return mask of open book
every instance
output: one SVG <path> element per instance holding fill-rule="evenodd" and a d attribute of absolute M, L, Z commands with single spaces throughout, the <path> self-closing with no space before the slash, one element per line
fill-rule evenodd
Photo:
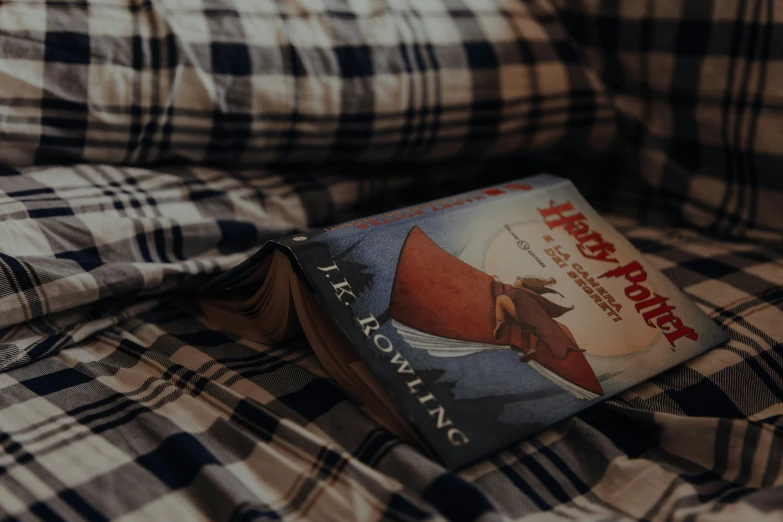
<path fill-rule="evenodd" d="M 248 260 L 209 284 L 199 303 L 210 326 L 267 344 L 281 343 L 304 334 L 325 370 L 368 415 L 397 435 L 432 452 L 450 468 L 461 467 L 727 340 L 727 335 L 591 208 L 568 180 L 542 175 L 269 242 Z"/>

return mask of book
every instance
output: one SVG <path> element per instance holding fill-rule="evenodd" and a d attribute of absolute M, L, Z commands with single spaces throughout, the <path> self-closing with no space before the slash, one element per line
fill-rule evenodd
<path fill-rule="evenodd" d="M 205 286 L 199 305 L 209 326 L 267 344 L 284 343 L 304 334 L 327 374 L 373 419 L 395 434 L 428 452 L 451 469 L 461 468 L 728 340 L 726 334 L 584 200 L 570 181 L 549 175 L 540 175 L 268 242 L 253 256 Z"/>

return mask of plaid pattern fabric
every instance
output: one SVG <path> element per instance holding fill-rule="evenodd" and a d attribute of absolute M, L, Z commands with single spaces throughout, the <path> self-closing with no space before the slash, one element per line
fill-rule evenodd
<path fill-rule="evenodd" d="M 664 208 L 683 221 L 724 236 L 746 236 L 779 244 L 783 241 L 783 182 L 780 144 L 783 140 L 780 93 L 783 71 L 780 52 L 783 35 L 783 11 L 775 0 L 702 2 L 673 1 L 615 2 L 600 0 L 553 0 L 566 31 L 582 51 L 586 63 L 599 75 L 616 111 L 621 158 L 617 203 L 640 217 L 659 219 Z"/>
<path fill-rule="evenodd" d="M 443 0 L 378 1 L 164 0 L 118 2 L 0 1 L 0 164 L 0 256 L 0 489 L 0 514 L 7 520 L 321 520 L 489 520 L 780 519 L 783 376 L 783 252 L 779 246 L 715 240 L 716 234 L 743 235 L 779 242 L 782 220 L 777 165 L 777 14 L 772 3 L 641 3 Z M 731 333 L 731 341 L 612 400 L 517 444 L 459 473 L 449 472 L 373 424 L 329 380 L 305 343 L 268 347 L 208 329 L 189 302 L 189 292 L 275 235 L 482 186 L 531 166 L 516 159 L 501 168 L 482 159 L 512 151 L 563 161 L 563 175 L 597 153 L 614 168 L 575 180 L 591 199 L 635 218 L 616 218 L 617 225 L 679 286 Z M 713 233 L 638 225 L 662 212 Z M 390 160 L 434 160 L 447 157 L 479 159 L 417 171 Z M 375 165 L 360 172 L 291 166 L 334 161 Z M 199 166 L 149 167 L 170 160 L 243 166 L 236 172 Z M 83 162 L 72 166 L 25 166 L 62 160 Z"/>
<path fill-rule="evenodd" d="M 313 1 L 287 0 L 134 0 L 127 2 L 0 1 L 0 163 L 15 167 L 64 161 L 144 165 L 179 160 L 201 164 L 268 167 L 278 164 L 413 161 L 499 156 L 513 152 L 580 163 L 617 158 L 609 172 L 598 166 L 603 178 L 612 178 L 616 212 L 636 213 L 640 218 L 688 223 L 725 236 L 746 236 L 780 243 L 783 238 L 783 188 L 779 176 L 781 128 L 778 88 L 783 76 L 775 50 L 781 29 L 780 11 L 774 2 L 633 2 L 629 4 L 595 0 L 433 0 Z"/>
<path fill-rule="evenodd" d="M 0 1 L 0 163 L 16 167 L 64 160 L 142 165 L 175 159 L 208 164 L 256 166 L 291 162 L 423 160 L 503 154 L 516 149 L 603 151 L 613 136 L 612 110 L 595 73 L 583 66 L 551 8 L 509 0 L 328 0 L 149 0 L 65 2 Z"/>
<path fill-rule="evenodd" d="M 233 172 L 201 167 L 178 167 L 160 170 L 93 164 L 3 170 L 0 182 L 0 370 L 40 359 L 140 310 L 139 298 L 196 289 L 210 276 L 245 259 L 266 240 L 312 226 L 339 221 L 345 216 L 396 206 L 388 194 L 414 192 L 425 186 L 429 192 L 451 193 L 461 185 L 450 180 L 456 171 L 466 184 L 494 166 L 464 163 L 418 172 L 408 170 L 403 174 L 378 168 L 374 177 L 347 172 L 337 175 L 328 172 L 286 173 L 252 170 Z"/>
<path fill-rule="evenodd" d="M 8 520 L 265 520 L 326 519 L 349 520 L 487 520 L 536 518 L 546 520 L 771 519 L 780 518 L 783 393 L 783 295 L 780 290 L 782 253 L 758 245 L 718 242 L 688 230 L 642 228 L 618 221 L 620 228 L 676 283 L 730 332 L 731 341 L 604 404 L 537 434 L 461 472 L 452 474 L 378 427 L 348 401 L 326 375 L 307 345 L 300 342 L 270 348 L 208 328 L 187 300 L 162 302 L 156 297 L 136 301 L 137 309 L 49 358 L 0 374 L 0 447 L 0 505 Z"/>

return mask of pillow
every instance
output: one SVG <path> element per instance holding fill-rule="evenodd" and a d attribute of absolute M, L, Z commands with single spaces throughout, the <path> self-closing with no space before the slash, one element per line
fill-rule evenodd
<path fill-rule="evenodd" d="M 613 3 L 589 1 L 555 0 L 564 25 L 600 75 L 617 108 L 624 161 L 616 203 L 648 220 L 661 219 L 667 210 L 673 218 L 722 236 L 747 237 L 781 244 L 783 240 L 783 89 L 783 68 L 780 60 L 783 14 L 770 5 L 761 9 L 742 2 L 633 2 Z"/>
<path fill-rule="evenodd" d="M 500 155 L 513 150 L 546 151 L 558 149 L 599 152 L 608 147 L 615 133 L 610 108 L 597 76 L 584 67 L 551 8 L 511 0 L 318 0 L 155 0 L 147 2 L 95 2 L 0 2 L 0 163 L 15 167 L 33 164 L 78 161 L 142 165 L 177 160 L 220 165 L 260 165 L 325 161 L 380 162 L 392 160 L 414 161 Z"/>

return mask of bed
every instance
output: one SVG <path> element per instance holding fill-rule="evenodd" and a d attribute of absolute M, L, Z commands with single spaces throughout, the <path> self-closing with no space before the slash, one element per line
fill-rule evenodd
<path fill-rule="evenodd" d="M 783 28 L 773 4 L 480 0 L 153 0 L 88 2 L 0 2 L 0 446 L 0 510 L 4 520 L 703 520 L 779 519 L 783 514 L 783 281 L 780 82 L 783 78 L 777 51 Z M 543 169 L 569 177 L 645 255 L 730 334 L 730 342 L 459 472 L 451 472 L 371 422 L 327 377 L 305 341 L 269 347 L 207 327 L 192 300 L 204 283 L 254 252 L 266 239 L 522 176 Z"/>

